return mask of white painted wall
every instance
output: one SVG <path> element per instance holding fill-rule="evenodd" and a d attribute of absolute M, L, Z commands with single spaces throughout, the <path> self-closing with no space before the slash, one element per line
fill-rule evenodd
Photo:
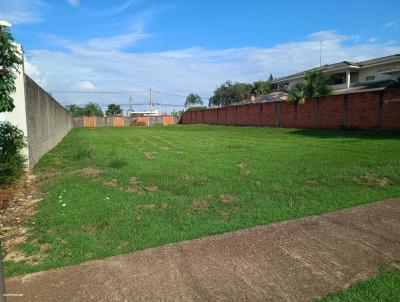
<path fill-rule="evenodd" d="M 15 107 L 12 112 L 6 112 L 0 113 L 0 121 L 8 121 L 19 128 L 24 132 L 26 138 L 28 134 L 27 128 L 26 111 L 25 96 L 24 73 L 24 63 L 19 68 L 19 73 L 17 73 L 15 83 L 16 88 L 16 92 L 12 96 L 14 103 Z M 21 58 L 23 61 L 23 52 L 21 44 L 17 44 L 18 52 L 19 50 Z M 23 151 L 23 155 L 29 160 L 29 155 L 27 146 Z M 27 166 L 29 164 L 27 161 Z"/>
<path fill-rule="evenodd" d="M 380 70 L 393 66 L 399 66 L 400 62 L 389 64 L 388 64 L 361 69 L 360 68 L 359 75 L 359 82 L 362 83 L 367 82 L 365 83 L 374 82 L 372 81 L 367 81 L 366 78 L 368 76 L 374 76 L 375 74 L 375 81 L 389 80 L 391 79 L 396 80 L 400 73 L 389 75 L 391 74 L 385 74 L 379 73 L 379 69 Z"/>

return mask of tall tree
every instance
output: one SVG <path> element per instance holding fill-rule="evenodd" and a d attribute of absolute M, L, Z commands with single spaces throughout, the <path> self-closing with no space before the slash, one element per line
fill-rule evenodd
<path fill-rule="evenodd" d="M 88 105 L 87 103 L 83 109 L 83 111 L 85 116 L 104 116 L 103 112 L 102 112 L 101 108 L 97 103 L 89 102 Z"/>
<path fill-rule="evenodd" d="M 0 25 L 0 112 L 11 112 L 15 106 L 11 94 L 15 92 L 16 90 L 15 84 L 16 74 L 18 72 L 18 65 L 22 64 L 22 61 L 18 52 L 18 50 L 14 43 L 14 39 L 7 26 L 3 25 Z"/>
<path fill-rule="evenodd" d="M 109 104 L 107 109 L 106 111 L 106 115 L 109 116 L 119 116 L 121 115 L 123 110 L 122 110 L 121 106 L 114 103 L 113 104 Z"/>
<path fill-rule="evenodd" d="M 254 86 L 252 84 L 242 83 L 237 82 L 233 84 L 231 81 L 227 81 L 215 90 L 212 97 L 209 100 L 209 106 L 225 106 L 234 103 L 249 99 L 254 90 Z"/>
<path fill-rule="evenodd" d="M 200 96 L 192 93 L 188 95 L 185 102 L 185 107 L 196 105 L 202 105 L 203 103 L 203 102 Z"/>
<path fill-rule="evenodd" d="M 71 114 L 74 117 L 80 116 L 84 116 L 84 108 L 81 107 L 81 106 L 73 104 L 69 105 L 67 105 L 66 108 Z"/>
<path fill-rule="evenodd" d="M 272 83 L 269 81 L 262 81 L 260 80 L 253 83 L 253 93 L 256 95 L 263 95 L 268 94 L 271 90 Z"/>

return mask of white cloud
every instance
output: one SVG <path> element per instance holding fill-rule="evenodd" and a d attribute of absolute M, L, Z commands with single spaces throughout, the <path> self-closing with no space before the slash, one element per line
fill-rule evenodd
<path fill-rule="evenodd" d="M 34 23 L 42 21 L 42 16 L 41 12 L 45 11 L 45 6 L 43 2 L 39 0 L 13 0 L 11 1 L 0 1 L 0 18 L 8 21 L 13 24 Z"/>
<path fill-rule="evenodd" d="M 392 21 L 393 22 L 389 22 L 385 24 L 385 28 L 390 29 L 396 28 L 400 25 L 396 22 Z"/>
<path fill-rule="evenodd" d="M 92 82 L 88 81 L 83 81 L 78 84 L 78 85 L 79 90 L 86 91 L 93 91 L 95 89 L 95 85 Z"/>
<path fill-rule="evenodd" d="M 47 87 L 52 90 L 73 90 L 76 84 L 91 79 L 99 91 L 144 90 L 151 87 L 159 91 L 168 91 L 177 94 L 186 95 L 192 91 L 204 96 L 210 96 L 215 88 L 226 80 L 250 82 L 260 79 L 266 79 L 271 72 L 276 77 L 314 67 L 319 61 L 320 38 L 323 38 L 322 49 L 322 63 L 327 64 L 345 60 L 358 61 L 400 52 L 400 43 L 346 43 L 351 37 L 340 35 L 333 31 L 313 33 L 302 41 L 281 44 L 266 48 L 238 48 L 214 50 L 199 48 L 193 48 L 160 52 L 128 52 L 120 49 L 138 40 L 134 38 L 113 38 L 93 39 L 83 43 L 64 42 L 68 47 L 66 51 L 34 50 L 27 53 L 31 63 L 36 66 L 41 75 L 52 74 L 48 77 Z M 137 102 L 148 102 L 144 94 L 122 94 L 92 95 L 85 94 L 79 95 L 55 94 L 56 98 L 65 103 L 73 102 L 82 103 L 90 100 L 105 104 L 112 102 L 127 103 L 127 99 L 132 95 Z M 184 97 L 165 95 L 156 92 L 155 102 L 183 104 Z"/>
<path fill-rule="evenodd" d="M 27 74 L 32 78 L 41 86 L 44 88 L 47 88 L 49 72 L 45 72 L 47 73 L 44 75 L 40 72 L 37 66 L 33 64 L 25 57 L 24 62 L 25 73 Z"/>
<path fill-rule="evenodd" d="M 68 4 L 74 7 L 78 6 L 80 2 L 79 0 L 66 0 Z"/>

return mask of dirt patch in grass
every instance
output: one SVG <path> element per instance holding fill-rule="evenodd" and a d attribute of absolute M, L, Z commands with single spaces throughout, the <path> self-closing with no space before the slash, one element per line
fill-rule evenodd
<path fill-rule="evenodd" d="M 95 167 L 87 167 L 79 170 L 78 170 L 80 173 L 86 176 L 95 177 L 97 177 L 104 171 L 100 169 Z"/>
<path fill-rule="evenodd" d="M 152 160 L 154 160 L 156 157 L 156 153 L 154 152 L 144 152 L 144 155 L 145 159 Z"/>
<path fill-rule="evenodd" d="M 156 206 L 153 204 L 146 204 L 142 205 L 138 205 L 134 207 L 135 210 L 146 209 L 154 209 Z"/>
<path fill-rule="evenodd" d="M 105 186 L 112 187 L 118 187 L 118 183 L 116 179 L 112 179 L 111 181 L 107 182 L 104 183 Z"/>
<path fill-rule="evenodd" d="M 209 204 L 207 200 L 203 199 L 195 199 L 192 201 L 191 208 L 193 210 L 203 210 L 205 211 L 209 209 Z"/>
<path fill-rule="evenodd" d="M 44 261 L 47 256 L 45 253 L 40 253 L 33 255 L 27 255 L 20 251 L 18 251 L 14 250 L 6 254 L 5 258 L 4 256 L 4 261 L 20 262 L 24 262 L 29 264 L 32 265 L 36 265 L 43 261 Z"/>
<path fill-rule="evenodd" d="M 251 170 L 248 169 L 246 164 L 242 162 L 240 162 L 237 166 L 239 169 L 239 175 L 242 177 L 246 177 L 251 174 Z"/>
<path fill-rule="evenodd" d="M 222 212 L 221 215 L 221 219 L 224 221 L 228 221 L 230 218 L 230 213 L 226 212 Z"/>
<path fill-rule="evenodd" d="M 181 177 L 183 178 L 181 179 L 188 180 L 193 180 L 193 177 L 189 175 L 185 175 Z"/>
<path fill-rule="evenodd" d="M 5 258 L 8 259 L 23 259 L 23 254 L 16 250 L 18 246 L 19 246 L 27 240 L 29 233 L 29 229 L 26 225 L 27 221 L 33 216 L 36 211 L 36 206 L 41 200 L 42 195 L 37 188 L 36 175 L 27 172 L 8 189 L 6 189 L 7 195 L 0 194 L 2 199 L 2 207 L 0 211 L 0 235 L 3 239 Z M 29 261 L 29 257 L 23 261 Z M 36 222 L 32 221 L 32 225 Z"/>
<path fill-rule="evenodd" d="M 111 230 L 112 228 L 112 226 L 110 222 L 106 221 L 102 221 L 102 222 L 94 224 L 88 224 L 81 227 L 80 226 L 80 230 L 86 233 L 96 233 L 100 231 L 104 231 Z"/>
<path fill-rule="evenodd" d="M 161 206 L 162 209 L 166 209 L 171 207 L 172 206 L 168 203 L 162 203 Z"/>
<path fill-rule="evenodd" d="M 237 199 L 234 195 L 228 194 L 221 194 L 219 198 L 221 202 L 226 203 L 230 203 L 236 200 Z"/>
<path fill-rule="evenodd" d="M 145 189 L 149 192 L 154 192 L 158 191 L 158 187 L 153 185 L 150 186 L 145 187 Z"/>
<path fill-rule="evenodd" d="M 129 180 L 128 184 L 132 186 L 134 186 L 138 184 L 139 182 L 137 177 L 133 176 L 129 179 Z"/>
<path fill-rule="evenodd" d="M 365 174 L 361 176 L 355 177 L 352 178 L 352 181 L 356 183 L 356 184 L 370 186 L 377 186 L 383 188 L 384 188 L 390 185 L 390 180 L 386 177 L 380 177 L 375 174 L 376 173 L 369 172 L 365 172 Z"/>

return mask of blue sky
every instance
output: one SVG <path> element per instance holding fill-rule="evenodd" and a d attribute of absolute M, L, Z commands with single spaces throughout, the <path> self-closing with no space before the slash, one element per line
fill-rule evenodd
<path fill-rule="evenodd" d="M 400 52 L 400 1 L 276 1 L 199 1 L 93 0 L 1 0 L 0 5 L 0 19 L 5 19 L 13 23 L 12 30 L 18 42 L 23 44 L 26 57 L 26 72 L 63 103 L 84 103 L 90 100 L 105 104 L 112 102 L 126 103 L 130 94 L 138 103 L 147 101 L 145 93 L 105 94 L 85 94 L 57 93 L 56 91 L 80 91 L 84 92 L 113 91 L 144 91 L 150 87 L 156 90 L 156 102 L 182 105 L 185 94 L 195 92 L 207 98 L 217 86 L 227 80 L 250 82 L 259 79 L 265 79 L 271 72 L 275 77 L 315 66 L 319 61 L 319 41 L 323 40 L 323 64 L 344 60 L 361 60 Z"/>

